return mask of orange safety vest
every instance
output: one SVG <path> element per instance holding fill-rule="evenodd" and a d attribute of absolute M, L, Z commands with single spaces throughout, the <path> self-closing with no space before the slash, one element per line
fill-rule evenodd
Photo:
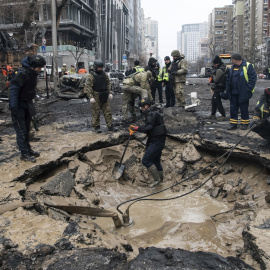
<path fill-rule="evenodd" d="M 87 70 L 83 68 L 79 69 L 78 73 L 81 74 L 86 74 L 87 72 Z"/>
<path fill-rule="evenodd" d="M 12 74 L 13 70 L 11 66 L 9 64 L 8 66 L 7 64 L 6 69 L 2 69 L 2 72 L 5 77 L 7 77 L 7 75 Z"/>

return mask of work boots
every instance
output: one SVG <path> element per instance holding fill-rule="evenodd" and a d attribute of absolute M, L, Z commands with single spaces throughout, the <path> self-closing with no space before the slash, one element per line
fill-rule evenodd
<path fill-rule="evenodd" d="M 153 178 L 154 179 L 154 183 L 150 186 L 153 187 L 154 187 L 161 183 L 163 179 L 161 179 L 161 172 L 158 171 L 155 165 L 152 165 L 152 166 L 148 168 L 148 170 Z M 162 175 L 163 177 L 163 173 L 162 171 Z"/>
<path fill-rule="evenodd" d="M 22 151 L 20 158 L 21 160 L 25 161 L 29 161 L 35 163 L 36 161 L 37 160 L 28 153 L 23 153 Z"/>
<path fill-rule="evenodd" d="M 40 155 L 38 152 L 34 151 L 31 149 L 29 149 L 29 152 L 30 156 L 39 157 Z"/>
<path fill-rule="evenodd" d="M 113 126 L 108 127 L 108 131 L 114 131 L 114 132 L 118 131 L 118 128 L 112 125 Z"/>
<path fill-rule="evenodd" d="M 95 132 L 97 133 L 101 133 L 102 131 L 100 127 L 101 126 L 98 126 L 94 128 Z"/>

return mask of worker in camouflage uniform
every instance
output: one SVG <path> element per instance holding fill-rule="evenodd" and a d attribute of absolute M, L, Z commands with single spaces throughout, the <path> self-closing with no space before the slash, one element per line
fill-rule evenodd
<path fill-rule="evenodd" d="M 170 66 L 168 70 L 170 74 L 173 78 L 173 88 L 176 100 L 177 100 L 178 106 L 179 107 L 185 107 L 184 88 L 184 86 L 186 82 L 186 74 L 188 70 L 188 64 L 186 60 L 185 61 L 185 56 L 182 54 L 177 50 L 173 50 L 171 54 L 172 58 L 173 56 L 173 61 Z"/>
<path fill-rule="evenodd" d="M 94 129 L 97 133 L 101 133 L 100 122 L 100 110 L 104 111 L 103 112 L 108 129 L 108 131 L 117 131 L 118 129 L 113 126 L 112 121 L 112 115 L 109 100 L 112 100 L 113 96 L 113 92 L 111 90 L 111 85 L 110 80 L 107 74 L 103 70 L 103 62 L 100 60 L 95 60 L 92 68 L 87 76 L 86 76 L 84 92 L 86 93 L 90 100 L 92 111 L 92 125 Z"/>
<path fill-rule="evenodd" d="M 68 75 L 68 69 L 66 64 L 64 63 L 61 69 L 61 71 L 62 77 L 64 75 Z"/>
<path fill-rule="evenodd" d="M 147 97 L 151 100 L 153 99 L 152 98 L 150 86 L 149 81 L 152 76 L 152 74 L 149 70 L 148 72 L 144 71 L 140 71 L 132 74 L 123 81 L 123 85 L 122 89 L 123 93 L 123 110 L 122 108 L 123 116 L 123 121 L 127 121 L 128 116 L 127 113 L 129 108 L 132 118 L 132 120 L 135 121 L 136 117 L 134 110 L 135 103 L 135 99 L 140 95 L 142 99 Z"/>

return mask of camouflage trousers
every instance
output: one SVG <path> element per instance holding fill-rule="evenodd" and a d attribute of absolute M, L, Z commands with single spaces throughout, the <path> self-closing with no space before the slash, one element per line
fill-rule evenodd
<path fill-rule="evenodd" d="M 111 127 L 112 125 L 112 115 L 109 101 L 108 99 L 106 103 L 102 103 L 100 102 L 98 93 L 94 93 L 94 98 L 96 101 L 95 103 L 91 103 L 92 117 L 92 127 L 95 128 L 99 126 L 100 126 L 100 111 L 102 111 L 104 115 L 105 120 L 108 127 Z"/>
<path fill-rule="evenodd" d="M 143 98 L 149 97 L 149 95 L 148 91 L 144 89 L 137 86 L 123 85 L 122 89 L 123 93 L 123 109 L 122 107 L 123 119 L 126 120 L 127 120 L 128 116 L 128 109 L 130 112 L 132 117 L 134 117 L 136 116 L 134 110 L 135 100 L 137 96 L 141 96 Z"/>
<path fill-rule="evenodd" d="M 173 88 L 176 100 L 177 100 L 178 106 L 185 106 L 184 89 L 184 87 L 185 83 L 179 82 L 175 82 L 173 86 Z"/>

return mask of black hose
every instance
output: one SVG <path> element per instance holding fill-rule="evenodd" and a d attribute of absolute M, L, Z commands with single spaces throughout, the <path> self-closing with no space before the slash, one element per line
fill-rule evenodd
<path fill-rule="evenodd" d="M 228 159 L 238 144 L 239 144 L 246 139 L 247 135 L 251 132 L 256 125 L 253 125 L 246 134 L 246 135 L 241 138 L 240 139 L 237 143 L 221 156 L 214 161 L 210 164 L 200 170 L 195 172 L 190 176 L 183 180 L 171 186 L 156 192 L 152 193 L 151 194 L 139 197 L 126 201 L 122 203 L 117 206 L 117 211 L 123 215 L 123 212 L 118 208 L 121 206 L 129 202 L 133 202 L 128 207 L 126 211 L 130 209 L 128 208 L 136 202 L 141 201 L 164 201 L 173 200 L 187 195 L 194 192 L 203 186 L 214 176 L 218 173 L 220 169 L 225 163 Z M 174 187 L 188 180 L 199 173 L 207 168 L 216 162 L 221 158 L 227 155 L 228 154 L 226 158 L 222 163 L 212 175 L 210 175 L 208 179 L 203 182 L 202 184 L 188 192 L 175 197 L 163 199 L 145 199 L 145 198 L 158 194 Z"/>

